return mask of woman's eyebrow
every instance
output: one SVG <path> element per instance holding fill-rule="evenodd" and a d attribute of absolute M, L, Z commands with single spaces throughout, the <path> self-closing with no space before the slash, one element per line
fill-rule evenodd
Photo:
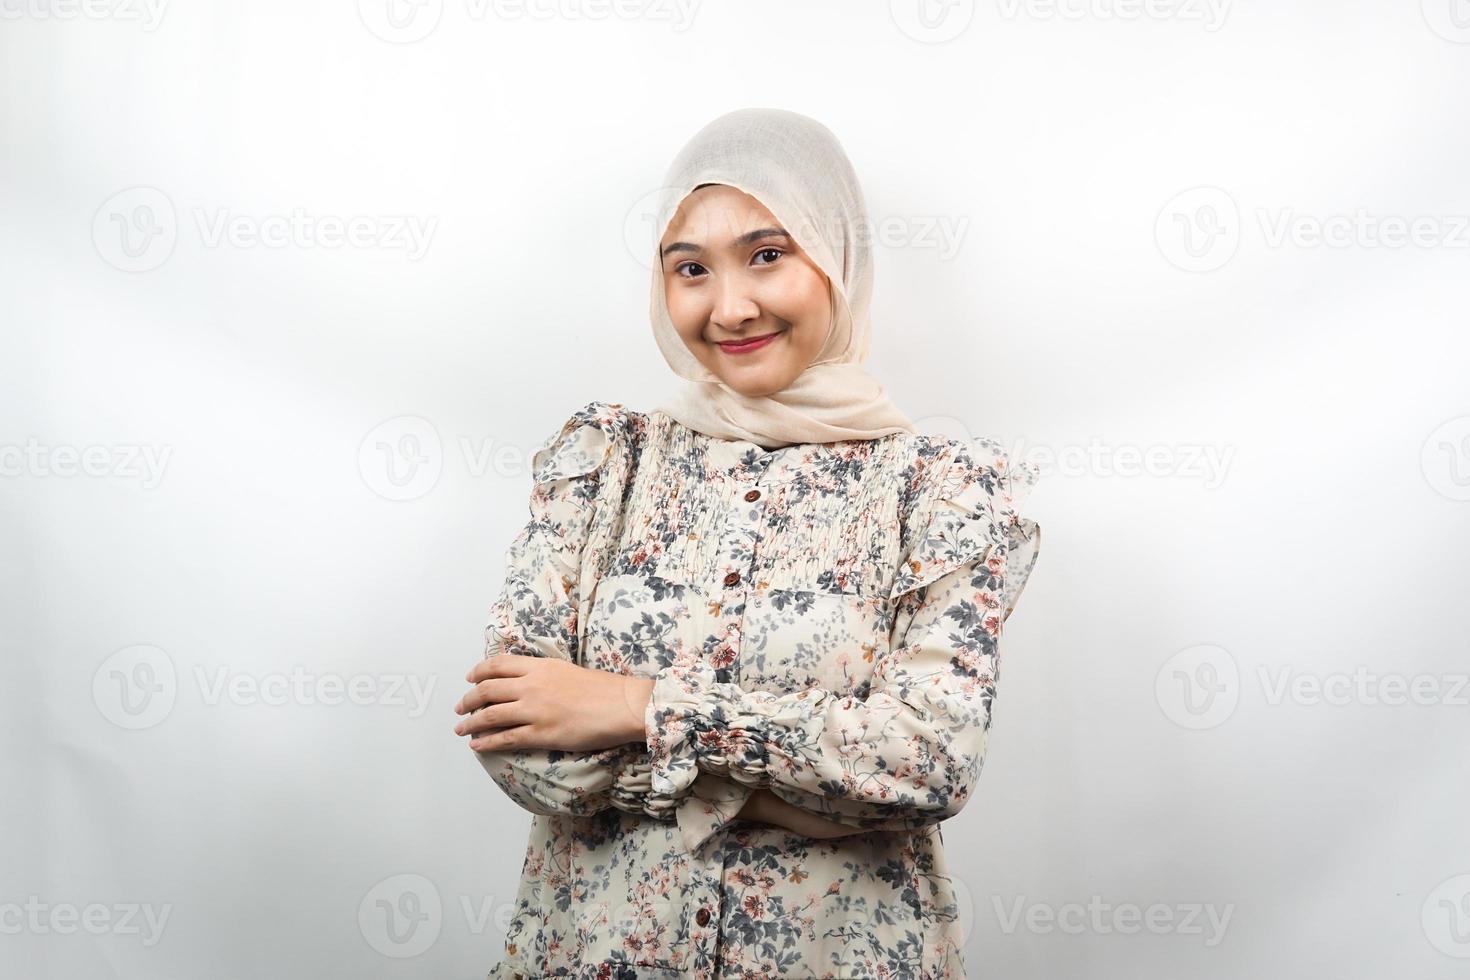
<path fill-rule="evenodd" d="M 733 247 L 743 247 L 765 238 L 776 237 L 790 239 L 789 234 L 783 228 L 767 228 L 755 230 L 741 235 L 732 242 Z M 661 250 L 660 257 L 665 257 L 676 251 L 682 251 L 698 253 L 703 250 L 701 246 L 687 242 L 677 241 L 669 244 Z"/>

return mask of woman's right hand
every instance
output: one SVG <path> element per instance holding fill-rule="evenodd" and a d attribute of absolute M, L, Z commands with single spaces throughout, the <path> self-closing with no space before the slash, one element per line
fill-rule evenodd
<path fill-rule="evenodd" d="M 838 838 L 867 832 L 861 828 L 845 825 L 828 820 L 820 815 L 796 806 L 777 796 L 766 788 L 760 787 L 752 793 L 736 817 L 781 827 L 799 835 L 816 839 Z"/>

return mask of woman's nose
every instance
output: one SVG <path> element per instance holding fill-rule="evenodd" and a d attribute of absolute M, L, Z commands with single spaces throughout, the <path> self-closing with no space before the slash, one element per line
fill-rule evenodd
<path fill-rule="evenodd" d="M 711 320 L 725 330 L 733 332 L 738 331 L 744 323 L 758 318 L 760 310 L 743 281 L 739 277 L 727 278 L 717 283 Z"/>

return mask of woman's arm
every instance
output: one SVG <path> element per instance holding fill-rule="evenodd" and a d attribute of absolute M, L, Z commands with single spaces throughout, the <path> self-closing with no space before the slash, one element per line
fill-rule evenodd
<path fill-rule="evenodd" d="M 493 751 L 519 739 L 523 748 L 554 744 L 565 750 L 579 746 L 595 748 L 645 741 L 644 717 L 651 681 L 582 667 L 563 660 L 503 654 L 484 660 L 470 672 L 468 680 L 510 682 L 517 685 L 512 700 L 482 698 L 478 683 L 456 709 L 464 714 L 485 703 L 486 729 L 462 719 L 457 729 L 464 733 L 479 733 L 470 744 L 480 752 Z M 742 786 L 706 773 L 723 804 L 718 811 L 705 813 L 701 799 L 683 798 L 675 810 L 686 844 L 696 848 L 730 817 L 770 825 L 813 838 L 841 837 L 863 831 L 829 821 L 778 798 L 768 790 Z M 574 798 L 612 805 L 611 792 L 615 786 L 621 799 L 631 801 L 648 796 L 647 765 L 615 768 L 626 756 L 617 757 L 607 769 L 590 771 L 581 778 Z M 727 808 L 744 800 L 737 813 Z M 691 787 L 690 797 L 699 796 L 699 788 Z M 637 746 L 646 759 L 646 744 Z M 537 805 L 545 806 L 544 793 Z"/>
<path fill-rule="evenodd" d="M 533 485 L 529 503 L 530 519 L 508 548 L 504 586 L 490 610 L 484 654 L 487 659 L 506 653 L 581 663 L 578 623 L 583 601 L 579 588 L 581 559 L 589 538 L 600 490 L 617 489 L 603 480 L 617 481 L 625 464 L 626 418 L 621 408 L 595 401 L 574 413 L 532 457 Z M 565 751 L 520 746 L 476 753 L 484 769 L 517 805 L 536 814 L 587 815 L 610 807 L 669 819 L 689 786 L 668 794 L 651 790 L 650 756 L 638 733 L 638 742 L 589 751 Z"/>
<path fill-rule="evenodd" d="M 547 749 L 527 744 L 504 747 L 506 728 L 483 728 L 497 711 L 517 704 L 491 703 L 495 684 L 524 679 L 510 676 L 506 665 L 518 658 L 506 654 L 562 661 L 564 666 L 585 670 L 575 663 L 577 602 L 564 562 L 548 544 L 546 525 L 533 519 L 512 544 L 504 591 L 492 607 L 484 661 L 470 673 L 475 685 L 456 708 L 462 715 L 457 730 L 475 740 L 487 737 L 502 743 L 476 751 L 482 766 L 512 801 L 530 812 L 541 814 L 586 815 L 611 807 L 652 816 L 670 816 L 680 794 L 659 795 L 651 792 L 649 756 L 646 745 L 632 742 L 582 752 Z"/>
<path fill-rule="evenodd" d="M 703 771 L 769 790 L 787 802 L 841 824 L 872 830 L 909 830 L 936 823 L 958 813 L 972 796 L 983 762 L 998 678 L 1001 627 L 1020 595 L 1039 550 L 1039 525 L 1020 519 L 1013 506 L 1035 480 L 1034 469 L 1025 472 L 1026 487 L 1011 486 L 1003 460 L 982 466 L 961 449 L 940 485 L 942 493 L 897 585 L 893 636 L 889 652 L 880 657 L 866 696 L 843 695 L 821 688 L 778 695 L 717 681 L 712 666 L 692 656 L 660 671 L 645 711 L 655 790 L 675 793 Z"/>
<path fill-rule="evenodd" d="M 487 689 L 512 672 L 503 665 L 518 658 L 494 659 L 508 653 L 563 662 L 544 675 L 557 681 L 558 695 L 582 685 L 565 683 L 569 666 L 596 676 L 576 678 L 602 690 L 619 692 L 600 700 L 599 712 L 612 704 L 611 716 L 627 719 L 627 730 L 611 737 L 612 747 L 581 751 L 521 746 L 476 750 L 482 766 L 512 801 L 532 813 L 581 816 L 612 808 L 667 819 L 678 818 L 688 844 L 697 847 L 723 824 L 718 817 L 703 811 L 696 786 L 686 785 L 671 793 L 654 793 L 643 718 L 651 681 L 592 670 L 579 665 L 578 624 L 582 602 L 578 593 L 579 569 L 604 471 L 622 435 L 610 406 L 594 402 L 575 414 L 532 459 L 535 483 L 530 500 L 530 519 L 508 548 L 504 587 L 490 609 L 484 657 L 467 678 L 475 685 L 457 706 L 457 732 L 495 742 L 507 729 L 482 730 L 475 716 L 494 713 Z M 727 801 L 746 800 L 738 815 L 817 837 L 849 832 L 753 789 L 722 779 L 711 783 Z M 580 721 L 592 712 L 571 712 Z"/>
<path fill-rule="evenodd" d="M 998 666 L 998 638 L 991 630 L 998 621 L 977 598 L 978 580 L 990 576 L 983 562 L 960 569 L 923 593 L 899 644 L 878 662 L 867 698 L 817 688 L 779 695 L 716 681 L 710 665 L 696 659 L 664 669 L 653 685 L 647 711 L 653 787 L 667 793 L 679 792 L 703 769 L 770 792 L 790 804 L 842 824 L 868 830 L 909 830 L 956 815 L 970 798 L 983 761 Z"/>
<path fill-rule="evenodd" d="M 780 798 L 766 788 L 756 788 L 737 815 L 741 819 L 779 827 L 804 836 L 816 839 L 838 838 L 867 832 L 864 828 L 842 824 L 827 819 L 816 813 L 796 806 Z"/>

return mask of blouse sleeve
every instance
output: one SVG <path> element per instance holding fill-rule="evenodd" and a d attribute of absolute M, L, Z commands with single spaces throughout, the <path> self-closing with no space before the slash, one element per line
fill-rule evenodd
<path fill-rule="evenodd" d="M 583 662 L 579 625 L 581 566 L 596 512 L 597 497 L 612 460 L 626 451 L 627 418 L 618 406 L 595 401 L 577 412 L 533 454 L 530 520 L 509 546 L 503 590 L 492 606 L 486 631 L 485 657 L 508 653 Z M 611 748 L 584 752 L 537 749 L 510 749 L 476 752 L 486 771 L 516 804 L 536 814 L 586 815 L 610 807 L 672 820 L 680 797 L 688 795 L 688 786 L 670 795 L 653 792 L 647 745 L 637 741 Z"/>
<path fill-rule="evenodd" d="M 972 796 L 983 762 L 997 681 L 1001 627 L 1017 603 L 1039 553 L 1040 525 L 1019 516 L 1018 507 L 1040 475 L 1031 463 L 1011 468 L 1003 450 L 991 440 L 977 440 L 973 447 L 959 442 L 926 487 L 905 561 L 893 585 L 894 623 L 889 652 L 880 658 L 865 698 L 817 688 L 779 695 L 715 681 L 714 670 L 693 653 L 660 672 L 645 716 L 654 790 L 673 794 L 704 772 L 726 774 L 842 824 L 873 830 L 912 830 L 954 816 Z"/>

